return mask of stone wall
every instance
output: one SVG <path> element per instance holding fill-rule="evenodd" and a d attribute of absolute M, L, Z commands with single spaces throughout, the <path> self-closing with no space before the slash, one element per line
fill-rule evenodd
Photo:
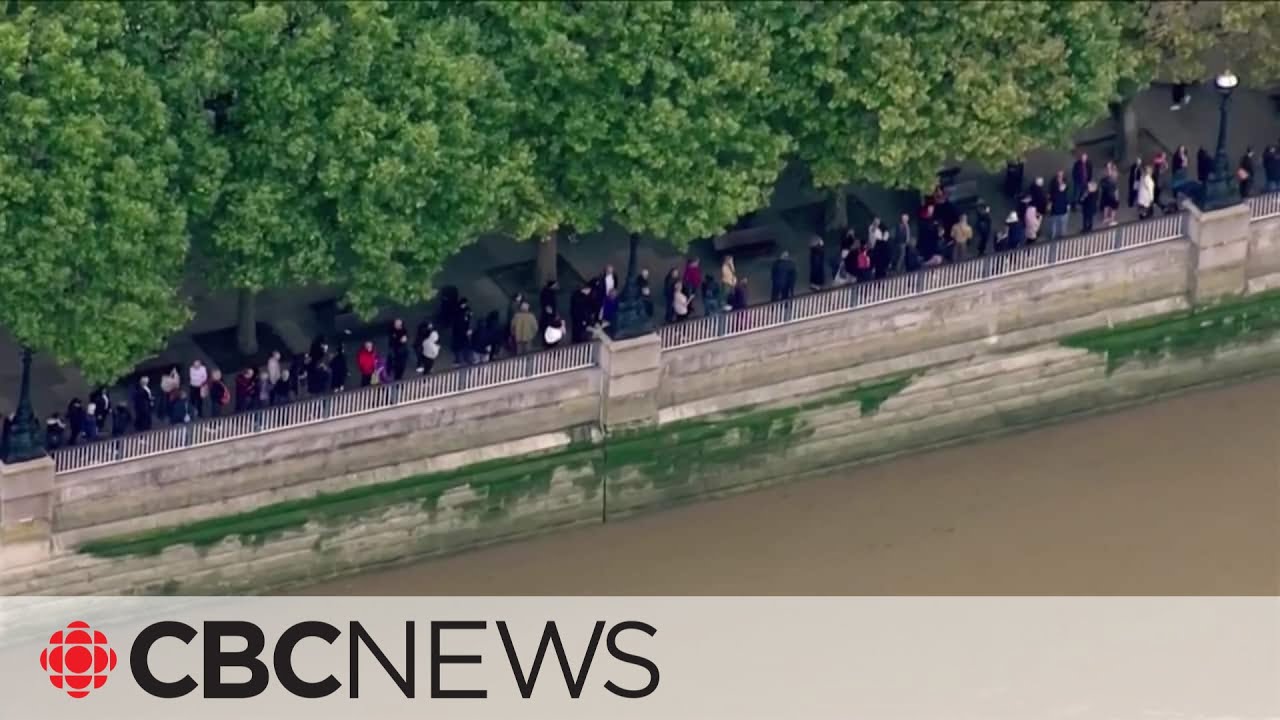
<path fill-rule="evenodd" d="M 519 393 L 500 387 L 313 425 L 303 426 L 173 453 L 57 476 L 54 522 L 58 540 L 69 546 L 99 538 L 227 514 L 273 502 L 330 492 L 537 450 L 564 441 L 561 437 L 598 422 L 600 374 L 593 370 L 580 370 L 521 384 Z"/>
<path fill-rule="evenodd" d="M 842 466 L 1138 401 L 1153 395 L 1280 368 L 1280 295 L 1263 292 L 1280 270 L 1280 219 L 1254 223 L 1241 236 L 1239 210 L 1192 217 L 1190 237 L 664 352 L 653 335 L 602 346 L 600 367 L 59 476 L 50 486 L 53 552 L 0 566 L 0 594 L 259 591 L 634 513 L 795 479 Z M 1217 236 L 1205 229 L 1216 222 L 1232 229 Z"/>

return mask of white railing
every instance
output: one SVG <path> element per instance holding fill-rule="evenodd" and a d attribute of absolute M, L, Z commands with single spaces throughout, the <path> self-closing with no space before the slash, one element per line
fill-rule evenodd
<path fill-rule="evenodd" d="M 597 359 L 597 343 L 584 343 L 447 371 L 394 383 L 310 398 L 287 404 L 184 424 L 60 449 L 53 453 L 57 473 L 65 473 L 315 423 L 352 416 L 595 366 Z"/>
<path fill-rule="evenodd" d="M 1185 212 L 1115 226 L 1084 235 L 1048 242 L 866 283 L 860 283 L 753 307 L 664 326 L 659 329 L 663 349 L 678 348 L 719 338 L 762 330 L 792 322 L 816 318 L 1010 275 L 1183 237 L 1185 233 Z"/>
<path fill-rule="evenodd" d="M 1277 216 L 1280 216 L 1280 192 L 1273 192 L 1266 194 L 1247 198 L 1246 202 L 1250 208 L 1251 212 L 1251 220 L 1259 220 Z"/>

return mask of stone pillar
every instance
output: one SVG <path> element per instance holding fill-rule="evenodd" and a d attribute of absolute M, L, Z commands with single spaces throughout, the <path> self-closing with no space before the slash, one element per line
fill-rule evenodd
<path fill-rule="evenodd" d="M 33 563 L 47 558 L 50 554 L 54 504 L 54 462 L 52 458 L 45 457 L 17 464 L 0 464 L 0 568 Z"/>
<path fill-rule="evenodd" d="M 601 403 L 600 423 L 606 432 L 629 426 L 656 423 L 658 415 L 658 398 L 661 379 L 661 341 L 658 335 L 653 333 L 615 342 L 602 336 L 600 364 L 604 374 L 604 385 Z"/>
<path fill-rule="evenodd" d="M 1184 205 L 1188 212 L 1187 234 L 1191 241 L 1192 253 L 1189 282 L 1189 299 L 1196 305 L 1212 302 L 1218 299 L 1244 294 L 1247 287 L 1247 266 L 1250 241 L 1250 209 L 1246 204 L 1240 204 L 1205 213 L 1187 201 Z"/>

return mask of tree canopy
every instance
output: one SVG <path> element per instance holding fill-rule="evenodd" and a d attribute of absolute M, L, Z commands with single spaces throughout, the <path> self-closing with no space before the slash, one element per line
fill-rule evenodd
<path fill-rule="evenodd" d="M 859 181 L 899 187 L 930 188 L 939 169 L 949 163 L 971 160 L 991 167 L 1033 147 L 1066 143 L 1072 132 L 1104 115 L 1121 79 L 1135 72 L 1136 59 L 1126 49 L 1113 6 L 1104 3 L 902 2 L 846 3 L 768 2 L 741 5 L 775 41 L 772 59 L 771 105 L 777 127 L 795 139 L 801 158 L 811 166 L 817 185 Z"/>
<path fill-rule="evenodd" d="M 147 68 L 132 63 L 120 49 L 128 33 L 124 12 L 118 4 L 88 3 L 48 8 L 10 6 L 11 14 L 0 20 L 0 320 L 22 343 L 74 364 L 91 380 L 107 380 L 158 348 L 188 317 L 187 305 L 176 295 L 187 247 L 185 208 L 178 198 L 176 179 L 181 153 L 170 132 L 169 117 L 159 88 Z"/>
<path fill-rule="evenodd" d="M 769 125 L 767 111 L 771 38 L 753 32 L 731 3 L 680 3 L 663 1 L 638 3 L 590 2 L 513 3 L 483 2 L 445 6 L 474 22 L 482 52 L 497 63 L 514 94 L 513 138 L 534 154 L 532 193 L 521 198 L 520 225 L 550 229 L 562 223 L 590 229 L 609 216 L 630 229 L 655 234 L 680 244 L 715 231 L 762 204 L 790 149 L 790 139 Z"/>
<path fill-rule="evenodd" d="M 1239 72 L 1274 77 L 1278 3 L 919 2 L 497 2 L 291 1 L 27 3 L 10 0 L 0 26 L 0 321 L 23 341 L 104 380 L 155 349 L 188 315 L 178 291 L 186 274 L 239 290 L 326 282 L 343 288 L 358 311 L 424 300 L 443 262 L 486 229 L 544 233 L 564 223 L 591 229 L 607 218 L 682 245 L 763 205 L 784 163 L 798 156 L 821 186 L 859 182 L 926 188 L 942 166 L 963 160 L 994 166 L 1036 145 L 1063 145 L 1073 131 L 1105 115 L 1108 104 L 1167 63 L 1178 75 L 1199 76 L 1206 48 L 1242 57 Z"/>
<path fill-rule="evenodd" d="M 1280 42 L 1280 3 L 1273 0 L 1202 2 L 1194 0 L 1163 0 L 1136 3 L 1129 20 L 1136 47 L 1144 50 L 1157 76 L 1170 81 L 1193 82 L 1202 80 L 1224 69 L 1231 69 L 1246 82 L 1258 87 L 1267 87 L 1280 81 L 1280 55 L 1275 51 Z"/>

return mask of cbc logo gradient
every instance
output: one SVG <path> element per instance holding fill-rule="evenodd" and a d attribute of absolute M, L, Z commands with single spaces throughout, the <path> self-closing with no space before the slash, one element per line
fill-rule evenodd
<path fill-rule="evenodd" d="M 40 654 L 40 664 L 54 687 L 65 691 L 71 698 L 85 698 L 93 690 L 103 688 L 109 674 L 117 664 L 117 654 L 110 647 L 106 637 L 102 632 L 92 629 L 86 622 L 76 621 L 51 635 L 48 646 Z"/>

